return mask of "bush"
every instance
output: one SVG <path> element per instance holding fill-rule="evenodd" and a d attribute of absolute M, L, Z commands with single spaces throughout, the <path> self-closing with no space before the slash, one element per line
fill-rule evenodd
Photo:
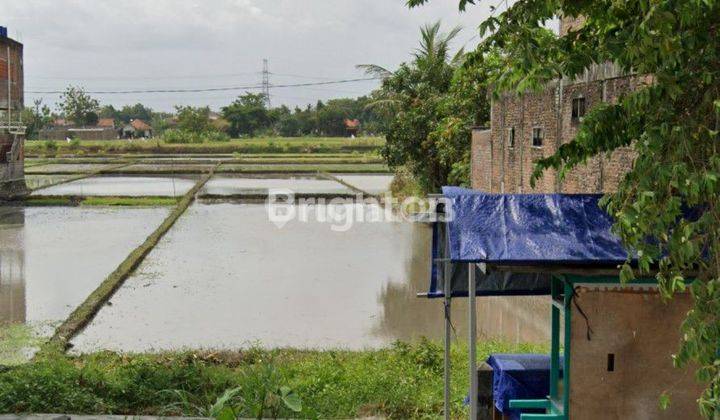
<path fill-rule="evenodd" d="M 78 139 L 72 139 L 69 143 L 69 149 L 73 151 L 77 151 L 80 147 L 80 140 Z"/>
<path fill-rule="evenodd" d="M 204 144 L 204 142 L 228 142 L 231 140 L 230 136 L 222 132 L 218 131 L 207 131 L 201 135 L 201 140 Z"/>
<path fill-rule="evenodd" d="M 198 143 L 202 141 L 200 135 L 195 134 L 191 132 L 184 130 L 173 129 L 169 129 L 164 132 L 162 136 L 163 140 L 167 143 L 174 144 L 179 144 Z"/>
<path fill-rule="evenodd" d="M 46 152 L 54 154 L 57 150 L 58 146 L 56 142 L 52 140 L 46 140 L 43 144 L 43 146 L 46 151 Z"/>

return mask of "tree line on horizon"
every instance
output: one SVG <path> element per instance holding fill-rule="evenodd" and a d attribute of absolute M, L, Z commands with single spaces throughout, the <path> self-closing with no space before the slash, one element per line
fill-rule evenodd
<path fill-rule="evenodd" d="M 141 103 L 116 108 L 112 105 L 102 105 L 81 87 L 69 86 L 63 94 L 55 111 L 39 100 L 23 111 L 22 118 L 27 127 L 26 139 L 37 139 L 41 129 L 50 126 L 58 119 L 64 119 L 77 126 L 95 126 L 100 119 L 112 118 L 117 126 L 125 125 L 138 118 L 151 125 L 157 134 L 161 135 L 168 130 L 180 130 L 191 136 L 211 132 L 220 133 L 232 138 L 260 136 L 277 136 L 286 137 L 313 136 L 336 137 L 349 135 L 344 121 L 357 119 L 360 123 L 359 132 L 365 135 L 381 135 L 385 122 L 382 117 L 367 106 L 371 100 L 368 96 L 332 99 L 325 101 L 319 100 L 314 104 L 291 108 L 285 105 L 268 108 L 263 94 L 247 92 L 239 96 L 231 103 L 215 112 L 209 107 L 175 106 L 175 112 L 156 111 Z"/>

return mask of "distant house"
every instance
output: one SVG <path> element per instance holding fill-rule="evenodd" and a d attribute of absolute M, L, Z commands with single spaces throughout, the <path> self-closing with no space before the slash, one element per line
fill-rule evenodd
<path fill-rule="evenodd" d="M 360 121 L 357 119 L 345 119 L 344 122 L 347 134 L 351 137 L 355 137 L 357 134 L 360 128 Z"/>
<path fill-rule="evenodd" d="M 153 136 L 153 128 L 147 123 L 140 119 L 134 119 L 128 124 L 123 127 L 121 134 L 122 138 L 148 138 Z"/>
<path fill-rule="evenodd" d="M 57 140 L 75 139 L 86 140 L 110 140 L 118 138 L 118 134 L 113 119 L 109 118 L 101 118 L 95 126 L 80 126 L 72 124 L 65 119 L 57 118 L 48 126 L 41 129 L 39 135 L 40 139 Z"/>
<path fill-rule="evenodd" d="M 115 128 L 115 122 L 113 118 L 101 118 L 98 120 L 97 127 L 116 129 Z"/>

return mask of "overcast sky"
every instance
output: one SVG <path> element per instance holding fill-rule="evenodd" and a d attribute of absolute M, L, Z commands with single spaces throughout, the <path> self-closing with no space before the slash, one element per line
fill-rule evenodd
<path fill-rule="evenodd" d="M 255 85 L 261 83 L 262 58 L 268 58 L 272 84 L 288 84 L 364 77 L 355 64 L 374 63 L 393 69 L 407 59 L 418 43 L 420 25 L 438 20 L 447 28 L 458 24 L 464 28 L 455 45 L 473 47 L 477 42 L 477 26 L 489 13 L 491 1 L 485 1 L 461 14 L 457 8 L 457 0 L 433 0 L 426 6 L 410 10 L 405 7 L 404 0 L 3 0 L 0 4 L 0 24 L 25 44 L 25 69 L 26 91 L 61 90 L 69 84 L 80 85 L 91 91 L 106 90 L 197 88 Z M 94 95 L 103 102 L 118 106 L 140 102 L 158 110 L 171 110 L 175 104 L 208 105 L 217 110 L 242 92 L 184 93 Z M 321 99 L 363 95 L 376 87 L 377 81 L 305 88 L 276 88 L 271 91 L 273 104 L 301 105 Z M 59 95 L 26 93 L 26 106 L 39 96 L 52 105 Z"/>

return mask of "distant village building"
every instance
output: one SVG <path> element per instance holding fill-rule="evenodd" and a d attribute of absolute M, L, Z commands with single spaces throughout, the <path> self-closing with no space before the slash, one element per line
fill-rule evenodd
<path fill-rule="evenodd" d="M 148 124 L 144 121 L 140 119 L 134 119 L 128 124 L 123 127 L 121 134 L 122 138 L 149 138 L 153 136 L 153 128 Z"/>
<path fill-rule="evenodd" d="M 359 131 L 361 125 L 359 120 L 357 119 L 345 119 L 344 122 L 344 126 L 345 124 L 346 131 L 349 137 L 356 137 Z"/>
<path fill-rule="evenodd" d="M 24 106 L 24 80 L 23 57 L 23 45 L 7 36 L 7 31 L 6 27 L 0 27 L 0 200 L 9 199 L 24 195 L 28 192 L 24 177 L 24 145 L 25 127 L 22 123 L 20 116 Z"/>
<path fill-rule="evenodd" d="M 67 120 L 59 118 L 54 120 L 50 125 L 40 130 L 39 138 L 49 140 L 64 140 L 68 139 L 91 140 L 113 140 L 119 137 L 118 131 L 112 118 L 101 118 L 95 126 L 79 126 L 69 123 Z"/>

